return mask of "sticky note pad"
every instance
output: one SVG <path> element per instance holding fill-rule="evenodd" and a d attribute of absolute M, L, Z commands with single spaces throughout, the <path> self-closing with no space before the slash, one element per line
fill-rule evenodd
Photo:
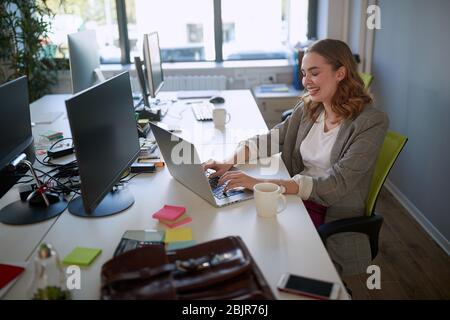
<path fill-rule="evenodd" d="M 153 218 L 158 219 L 170 220 L 174 220 L 178 218 L 183 214 L 184 214 L 186 210 L 184 207 L 168 205 L 165 205 L 164 207 L 152 215 Z"/>
<path fill-rule="evenodd" d="M 168 227 L 172 228 L 180 226 L 184 224 L 186 224 L 192 221 L 192 218 L 186 214 L 181 215 L 179 218 L 172 221 L 170 220 L 159 219 L 160 223 L 161 223 L 168 226 Z"/>
<path fill-rule="evenodd" d="M 139 119 L 138 122 L 139 124 L 143 124 L 144 125 L 148 123 L 149 123 L 149 119 Z"/>
<path fill-rule="evenodd" d="M 196 241 L 192 240 L 190 241 L 184 241 L 172 242 L 168 244 L 167 249 L 168 250 L 176 250 L 184 248 L 190 247 L 196 244 Z"/>
<path fill-rule="evenodd" d="M 72 265 L 89 266 L 99 254 L 100 254 L 102 250 L 101 249 L 93 248 L 77 247 L 74 249 L 64 258 L 63 263 L 70 265 Z"/>
<path fill-rule="evenodd" d="M 181 227 L 183 228 L 172 229 L 168 229 L 166 230 L 165 239 L 165 243 L 177 242 L 182 241 L 191 241 L 192 239 L 192 232 L 191 228 L 185 227 Z"/>
<path fill-rule="evenodd" d="M 57 131 L 47 131 L 40 135 L 46 137 L 47 139 L 51 141 L 64 138 L 63 137 L 63 132 Z"/>

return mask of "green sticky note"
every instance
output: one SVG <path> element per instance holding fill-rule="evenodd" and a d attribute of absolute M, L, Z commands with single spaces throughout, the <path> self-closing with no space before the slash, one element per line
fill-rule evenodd
<path fill-rule="evenodd" d="M 94 260 L 101 252 L 103 250 L 96 248 L 77 247 L 74 249 L 64 258 L 63 263 L 66 264 L 70 265 L 89 266 Z"/>
<path fill-rule="evenodd" d="M 191 228 L 185 227 L 183 228 L 170 229 L 166 230 L 165 239 L 165 243 L 177 242 L 184 241 L 191 241 L 192 239 L 192 232 Z"/>
<path fill-rule="evenodd" d="M 168 244 L 167 249 L 168 251 L 172 250 L 176 250 L 184 248 L 190 247 L 196 244 L 196 241 L 192 240 L 190 241 L 182 241 L 172 242 Z"/>

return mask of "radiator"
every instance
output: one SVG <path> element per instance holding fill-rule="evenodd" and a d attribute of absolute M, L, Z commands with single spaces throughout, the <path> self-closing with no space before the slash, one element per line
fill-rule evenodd
<path fill-rule="evenodd" d="M 226 90 L 227 82 L 227 76 L 168 76 L 164 78 L 164 84 L 161 91 L 172 91 L 195 90 Z"/>

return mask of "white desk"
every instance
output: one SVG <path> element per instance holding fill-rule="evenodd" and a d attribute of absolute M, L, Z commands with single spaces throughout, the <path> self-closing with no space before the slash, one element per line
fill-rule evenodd
<path fill-rule="evenodd" d="M 50 228 L 56 222 L 57 217 L 40 223 L 22 226 L 11 226 L 0 223 L 0 262 L 25 262 L 38 244 Z M 64 101 L 70 95 L 48 95 L 38 100 L 30 105 L 31 117 L 33 122 L 34 115 L 42 110 L 51 111 L 63 111 L 64 105 Z M 40 138 L 40 134 L 47 130 L 59 130 L 63 131 L 65 137 L 70 136 L 70 129 L 66 117 L 62 116 L 50 125 L 37 125 L 32 128 L 32 132 L 36 143 Z M 19 200 L 18 188 L 16 184 L 8 193 L 4 195 L 0 201 L 0 207 L 3 207 L 14 201 Z M 36 161 L 35 165 L 39 166 Z"/>
<path fill-rule="evenodd" d="M 276 218 L 272 219 L 257 218 L 254 199 L 218 209 L 213 207 L 172 178 L 167 169 L 163 168 L 156 173 L 138 176 L 128 185 L 136 200 L 132 207 L 122 213 L 109 217 L 94 219 L 83 219 L 64 212 L 42 241 L 52 244 L 62 257 L 69 253 L 75 246 L 84 246 L 102 248 L 102 253 L 90 267 L 81 269 L 81 289 L 72 292 L 76 299 L 98 299 L 100 290 L 100 274 L 102 264 L 110 259 L 124 231 L 131 229 L 165 228 L 156 223 L 150 216 L 165 204 L 183 205 L 194 221 L 189 225 L 193 231 L 193 237 L 198 243 L 231 235 L 241 236 L 270 284 L 275 295 L 281 299 L 296 299 L 300 296 L 281 293 L 276 290 L 276 284 L 282 273 L 289 272 L 315 278 L 342 283 L 300 199 L 295 196 L 287 196 L 287 209 Z M 236 144 L 230 137 L 234 136 L 231 128 L 252 127 L 256 129 L 266 129 L 265 124 L 249 91 L 225 91 L 221 93 L 226 99 L 225 106 L 233 116 L 225 132 L 225 143 L 212 139 L 205 140 L 200 135 L 191 141 L 203 144 L 201 158 L 206 159 L 218 148 L 225 149 L 224 154 L 232 152 Z M 183 129 L 183 135 L 187 135 L 190 130 L 198 130 L 199 126 L 212 131 L 212 137 L 218 137 L 212 123 L 195 122 L 191 110 L 186 110 L 179 119 L 166 116 L 164 122 L 176 121 Z M 25 297 L 26 286 L 30 276 L 29 270 L 8 293 L 7 299 L 20 299 Z M 272 160 L 280 165 L 276 177 L 288 178 L 287 170 L 278 155 Z M 257 176 L 262 174 L 256 165 L 245 165 L 242 169 Z M 186 108 L 182 101 L 171 107 L 170 113 L 175 112 L 176 108 Z M 252 133 L 241 131 L 241 139 L 249 137 Z M 343 289 L 340 298 L 346 299 L 347 295 Z M 163 96 L 171 96 L 166 91 Z"/>

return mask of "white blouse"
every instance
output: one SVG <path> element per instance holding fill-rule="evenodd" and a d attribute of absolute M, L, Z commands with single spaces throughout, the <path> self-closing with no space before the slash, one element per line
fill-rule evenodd
<path fill-rule="evenodd" d="M 303 141 L 300 146 L 300 152 L 304 165 L 304 169 L 301 173 L 294 176 L 293 178 L 299 186 L 299 191 L 298 195 L 304 200 L 308 199 L 311 193 L 313 185 L 312 178 L 323 177 L 327 176 L 331 167 L 330 158 L 331 152 L 337 137 L 341 124 L 326 132 L 325 129 L 324 112 L 322 112 Z"/>

